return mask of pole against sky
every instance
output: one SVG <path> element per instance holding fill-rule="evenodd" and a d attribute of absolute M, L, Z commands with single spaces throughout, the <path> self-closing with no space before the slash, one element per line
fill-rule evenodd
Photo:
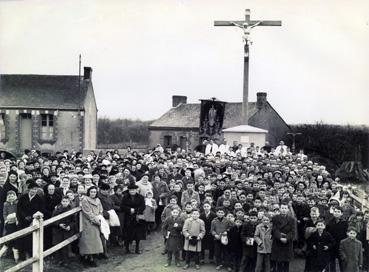
<path fill-rule="evenodd" d="M 145 120 L 156 119 L 171 107 L 171 96 L 175 94 L 188 96 L 188 102 L 197 103 L 199 99 L 217 98 L 229 102 L 242 101 L 243 71 L 243 53 L 242 30 L 213 27 L 214 20 L 243 20 L 246 7 L 251 9 L 251 19 L 283 20 L 282 28 L 255 28 L 251 33 L 249 100 L 256 101 L 256 92 L 267 92 L 269 102 L 289 124 L 319 122 L 338 124 L 369 124 L 369 1 L 317 0 L 302 1 L 290 0 L 218 1 L 172 0 L 142 1 L 110 0 L 104 1 L 84 0 L 42 1 L 30 0 L 6 1 L 0 0 L 0 74 L 45 74 L 78 75 L 78 55 L 82 53 L 82 65 L 93 67 L 93 82 L 100 116 L 138 118 Z"/>

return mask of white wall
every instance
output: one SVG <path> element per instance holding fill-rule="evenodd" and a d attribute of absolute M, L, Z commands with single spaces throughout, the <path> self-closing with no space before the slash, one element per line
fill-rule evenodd
<path fill-rule="evenodd" d="M 228 144 L 229 145 L 233 145 L 234 142 L 237 142 L 238 144 L 249 144 L 252 142 L 257 146 L 261 147 L 265 145 L 266 137 L 266 133 L 257 133 L 237 132 L 224 132 L 224 138 Z M 248 139 L 248 143 L 244 142 L 247 141 Z"/>

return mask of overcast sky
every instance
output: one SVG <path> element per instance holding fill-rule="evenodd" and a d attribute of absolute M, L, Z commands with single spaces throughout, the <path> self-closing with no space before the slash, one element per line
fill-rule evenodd
<path fill-rule="evenodd" d="M 252 1 L 182 0 L 103 0 L 70 0 L 54 1 L 18 0 L 0 0 L 0 74 L 58 74 L 65 75 L 78 74 L 78 54 L 82 53 L 82 65 L 93 67 L 93 82 L 100 116 L 138 118 L 145 120 L 157 119 L 171 107 L 171 96 L 175 94 L 186 95 L 189 103 L 213 97 L 233 103 L 242 99 L 243 61 L 242 31 L 234 27 L 213 27 L 214 20 L 244 20 L 244 9 L 251 8 L 251 19 L 282 20 L 282 27 L 257 27 L 253 29 L 252 36 L 253 43 L 250 54 L 250 101 L 255 101 L 257 91 L 267 92 L 269 101 L 287 123 L 313 123 L 317 121 L 338 124 L 369 124 L 369 1 L 313 0 L 256 0 Z"/>

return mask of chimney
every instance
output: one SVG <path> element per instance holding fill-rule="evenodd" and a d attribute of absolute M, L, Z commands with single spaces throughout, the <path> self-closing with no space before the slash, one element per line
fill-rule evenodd
<path fill-rule="evenodd" d="M 84 72 L 83 79 L 86 80 L 91 80 L 92 74 L 92 68 L 90 67 L 84 67 Z"/>
<path fill-rule="evenodd" d="M 172 107 L 176 107 L 180 104 L 186 104 L 187 102 L 187 96 L 173 95 L 172 98 Z"/>
<path fill-rule="evenodd" d="M 256 106 L 257 104 L 257 109 L 261 109 L 265 107 L 267 102 L 267 93 L 263 92 L 258 92 L 257 95 L 257 99 Z"/>

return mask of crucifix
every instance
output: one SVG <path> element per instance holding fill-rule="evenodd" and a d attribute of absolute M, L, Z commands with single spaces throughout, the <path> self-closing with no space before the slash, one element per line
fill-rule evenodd
<path fill-rule="evenodd" d="M 242 114 L 242 118 L 243 124 L 248 125 L 248 92 L 249 70 L 249 45 L 252 44 L 250 37 L 250 30 L 257 26 L 281 26 L 282 22 L 280 21 L 251 20 L 250 19 L 250 10 L 246 8 L 245 15 L 245 21 L 214 21 L 214 26 L 234 26 L 238 27 L 242 29 L 244 34 L 243 36 L 244 46 L 244 70 L 243 93 Z"/>

